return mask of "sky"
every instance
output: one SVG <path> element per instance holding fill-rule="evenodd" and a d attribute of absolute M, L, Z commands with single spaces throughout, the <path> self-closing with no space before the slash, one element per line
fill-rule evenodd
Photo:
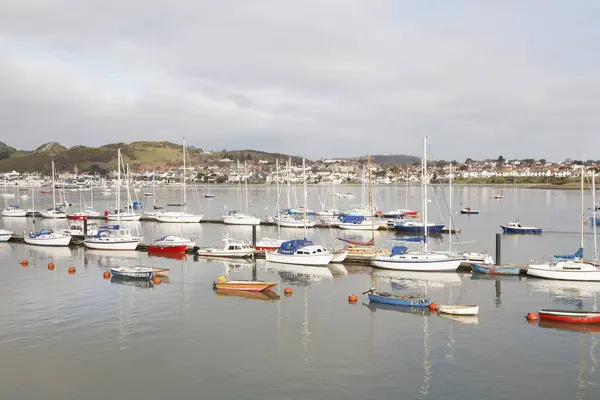
<path fill-rule="evenodd" d="M 479 1 L 289 0 L 144 0 L 19 0 L 0 3 L 0 140 L 20 149 L 33 149 L 45 142 L 56 141 L 68 146 L 144 140 L 182 142 L 208 150 L 254 149 L 308 156 L 312 159 L 373 154 L 421 154 L 421 137 L 427 134 L 432 156 L 437 159 L 494 158 L 598 159 L 600 114 L 600 1 L 529 0 Z"/>

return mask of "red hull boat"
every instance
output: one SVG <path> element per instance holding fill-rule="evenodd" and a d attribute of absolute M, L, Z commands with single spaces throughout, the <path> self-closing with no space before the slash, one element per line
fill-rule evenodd
<path fill-rule="evenodd" d="M 153 245 L 149 245 L 147 248 L 148 252 L 157 253 L 185 253 L 187 249 L 187 245 L 173 246 Z"/>
<path fill-rule="evenodd" d="M 548 320 L 567 323 L 578 324 L 600 324 L 600 312 L 577 311 L 565 310 L 539 310 L 539 318 L 542 320 Z"/>
<path fill-rule="evenodd" d="M 79 214 L 72 214 L 67 216 L 67 218 L 70 220 L 85 220 L 87 219 L 87 215 Z"/>

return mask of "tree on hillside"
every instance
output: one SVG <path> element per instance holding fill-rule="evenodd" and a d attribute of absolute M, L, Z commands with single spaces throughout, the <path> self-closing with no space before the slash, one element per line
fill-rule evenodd
<path fill-rule="evenodd" d="M 503 165 L 505 160 L 503 156 L 501 155 L 500 155 L 497 160 L 497 162 L 499 166 Z"/>
<path fill-rule="evenodd" d="M 10 152 L 7 150 L 5 150 L 0 152 L 0 160 L 4 159 L 8 159 L 10 156 Z"/>

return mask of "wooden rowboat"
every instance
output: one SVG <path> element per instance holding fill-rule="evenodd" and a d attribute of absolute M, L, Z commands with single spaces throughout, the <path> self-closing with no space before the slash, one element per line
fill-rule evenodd
<path fill-rule="evenodd" d="M 214 282 L 213 287 L 216 289 L 227 290 L 240 291 L 259 292 L 272 289 L 278 282 L 256 281 L 233 281 L 225 280 L 223 281 L 218 281 Z"/>
<path fill-rule="evenodd" d="M 368 295 L 370 301 L 375 302 L 399 306 L 420 307 L 428 307 L 430 303 L 430 299 L 424 296 L 396 295 L 384 292 L 369 292 Z"/>
<path fill-rule="evenodd" d="M 441 313 L 455 315 L 477 315 L 479 310 L 479 305 L 438 305 L 438 312 Z"/>
<path fill-rule="evenodd" d="M 154 273 L 155 276 L 160 277 L 167 277 L 170 269 L 153 267 Z"/>
<path fill-rule="evenodd" d="M 563 310 L 549 309 L 539 311 L 539 316 L 541 320 L 550 320 L 560 322 L 578 324 L 600 324 L 600 312 L 581 311 Z"/>
<path fill-rule="evenodd" d="M 500 266 L 486 265 L 471 263 L 471 268 L 473 272 L 486 274 L 499 275 L 520 275 L 520 267 L 506 267 Z"/>

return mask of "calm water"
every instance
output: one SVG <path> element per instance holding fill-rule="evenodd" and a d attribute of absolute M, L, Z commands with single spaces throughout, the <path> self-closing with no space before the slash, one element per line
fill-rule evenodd
<path fill-rule="evenodd" d="M 361 267 L 316 268 L 285 266 L 278 264 L 210 261 L 189 256 L 180 260 L 152 257 L 140 252 L 111 253 L 76 249 L 47 249 L 15 244 L 0 244 L 0 257 L 4 269 L 0 314 L 0 385 L 5 399 L 101 399 L 228 398 L 339 399 L 424 398 L 435 399 L 494 398 L 596 399 L 598 395 L 597 334 L 529 325 L 523 315 L 543 307 L 595 309 L 600 284 L 552 282 L 524 278 L 496 280 L 475 279 L 469 274 L 392 273 Z M 558 253 L 574 252 L 578 246 L 579 192 L 503 189 L 504 201 L 491 200 L 497 189 L 457 187 L 453 194 L 453 204 L 482 209 L 480 216 L 453 216 L 461 238 L 465 249 L 493 249 L 494 235 L 500 224 L 518 217 L 522 223 L 545 227 L 543 236 L 503 236 L 503 261 L 521 263 Z M 426 292 L 438 303 L 472 303 L 481 306 L 478 318 L 457 320 L 421 312 L 369 307 L 364 295 L 355 306 L 347 303 L 347 295 L 366 291 L 374 283 L 383 291 Z M 280 281 L 276 293 L 288 286 L 295 290 L 291 297 L 259 299 L 219 295 L 212 291 L 212 282 L 223 273 L 235 278 L 274 279 Z M 112 266 L 139 264 L 171 268 L 169 282 L 150 287 L 125 285 L 102 279 L 102 273 Z M 235 208 L 235 188 L 210 188 L 219 197 L 201 202 L 205 218 L 218 218 L 226 204 Z M 218 244 L 226 228 L 215 224 L 184 226 L 185 232 L 204 245 Z M 404 191 L 391 188 L 377 189 L 378 204 L 390 209 L 405 206 Z M 274 188 L 253 187 L 250 194 L 256 209 L 274 208 Z M 141 233 L 149 239 L 170 229 L 178 233 L 180 226 L 138 223 Z M 309 233 L 322 243 L 333 244 L 333 237 L 352 233 L 321 229 Z M 260 226 L 259 236 L 293 236 L 295 231 Z M 26 229 L 31 220 L 1 220 L 1 226 L 15 230 Z M 421 207 L 417 188 L 409 192 L 409 207 Z M 249 227 L 227 228 L 236 237 L 250 237 Z M 318 209 L 317 192 L 312 189 L 310 207 Z M 344 188 L 356 192 L 357 200 L 345 204 L 360 203 L 360 187 Z M 382 244 L 389 235 L 381 231 L 376 238 Z M 69 265 L 78 268 L 75 275 L 66 274 Z M 17 264 L 23 258 L 30 259 L 27 268 Z M 54 271 L 46 270 L 48 261 L 57 264 Z M 175 191 L 162 189 L 161 199 Z M 448 217 L 432 211 L 438 221 Z"/>

